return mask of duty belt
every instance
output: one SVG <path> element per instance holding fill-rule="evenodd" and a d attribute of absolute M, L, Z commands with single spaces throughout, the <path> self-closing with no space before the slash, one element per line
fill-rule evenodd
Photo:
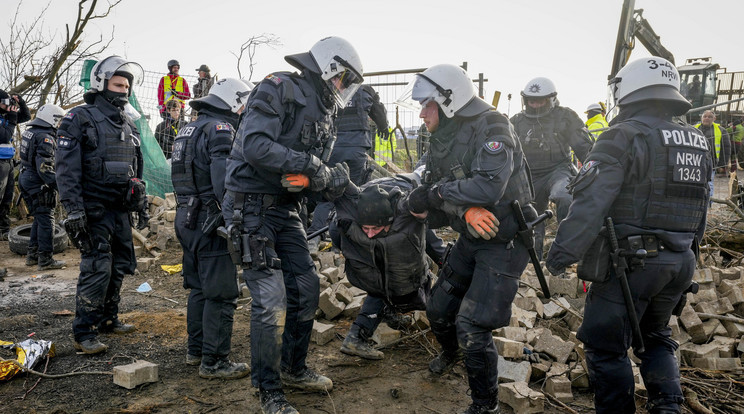
<path fill-rule="evenodd" d="M 665 250 L 665 246 L 662 240 L 660 240 L 656 235 L 635 235 L 619 240 L 618 239 L 618 244 L 621 249 L 635 251 L 641 249 L 647 250 L 647 258 L 657 257 L 660 251 Z"/>
<path fill-rule="evenodd" d="M 272 194 L 250 193 L 243 193 L 230 190 L 226 190 L 226 193 L 231 196 L 235 200 L 240 200 L 239 194 L 242 194 L 242 199 L 246 201 L 260 201 L 264 209 L 265 208 L 280 205 L 296 205 L 299 201 L 297 196 L 289 194 Z"/>

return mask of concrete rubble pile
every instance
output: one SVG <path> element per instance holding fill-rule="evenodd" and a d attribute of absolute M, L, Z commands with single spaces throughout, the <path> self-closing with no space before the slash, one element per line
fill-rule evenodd
<path fill-rule="evenodd" d="M 167 193 L 164 198 L 152 195 L 148 195 L 150 219 L 149 226 L 139 231 L 132 228 L 135 249 L 135 253 L 137 258 L 137 269 L 140 271 L 146 271 L 150 269 L 161 255 L 161 252 L 166 250 L 170 246 L 180 246 L 176 237 L 174 225 L 177 203 L 174 193 Z"/>

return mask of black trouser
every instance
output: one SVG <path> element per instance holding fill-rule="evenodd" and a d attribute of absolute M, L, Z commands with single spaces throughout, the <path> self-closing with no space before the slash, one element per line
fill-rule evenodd
<path fill-rule="evenodd" d="M 543 175 L 533 176 L 533 183 L 535 194 L 535 207 L 539 215 L 548 207 L 549 202 L 555 203 L 556 207 L 555 216 L 559 224 L 568 214 L 569 208 L 573 198 L 566 188 L 575 174 L 567 165 L 566 167 L 560 167 L 555 170 Z M 535 249 L 538 257 L 542 262 L 543 258 L 543 247 L 545 232 L 545 222 L 541 222 L 535 229 Z"/>
<path fill-rule="evenodd" d="M 76 341 L 80 342 L 96 336 L 98 327 L 118 318 L 119 295 L 124 276 L 133 274 L 136 267 L 136 261 L 128 212 L 117 210 L 104 210 L 100 205 L 93 209 L 85 208 L 93 246 L 92 252 L 81 255 L 80 273 L 77 285 L 76 302 L 76 314 L 73 323 L 73 331 Z"/>
<path fill-rule="evenodd" d="M 529 257 L 526 247 L 516 241 L 511 248 L 508 244 L 473 240 L 461 234 L 449 255 L 448 265 L 462 283 L 440 276 L 433 288 L 427 306 L 427 315 L 434 333 L 444 352 L 454 352 L 459 348 L 463 349 L 472 400 L 479 404 L 488 404 L 498 391 L 498 354 L 492 336 L 492 330 L 507 325 L 511 317 L 511 305 L 518 289 L 519 278 L 526 267 Z"/>
<path fill-rule="evenodd" d="M 284 204 L 265 206 L 262 200 L 248 197 L 242 208 L 244 233 L 268 237 L 265 253 L 269 263 L 273 257 L 281 260 L 281 267 L 258 269 L 250 267 L 243 270 L 243 277 L 251 293 L 251 367 L 252 385 L 264 390 L 281 389 L 280 369 L 297 375 L 306 369 L 306 358 L 315 314 L 319 299 L 319 279 L 308 249 L 305 231 L 299 216 L 297 204 Z M 226 223 L 231 224 L 234 200 L 229 192 L 224 198 L 223 209 Z"/>
<path fill-rule="evenodd" d="M 8 232 L 10 228 L 10 209 L 12 201 L 14 189 L 14 161 L 11 159 L 0 159 L 0 233 Z"/>
<path fill-rule="evenodd" d="M 28 246 L 30 252 L 36 250 L 40 253 L 53 253 L 53 235 L 54 231 L 53 218 L 53 207 L 40 206 L 38 200 L 38 196 L 41 186 L 26 174 L 20 174 L 19 181 L 21 192 L 29 210 L 29 214 L 33 216 L 34 220 L 31 227 L 30 238 Z"/>
<path fill-rule="evenodd" d="M 674 308 L 681 297 L 682 292 L 689 287 L 695 268 L 695 259 L 692 251 L 675 252 L 660 249 L 658 257 L 645 259 L 645 267 L 636 269 L 628 274 L 628 280 L 645 345 L 645 352 L 636 354 L 642 361 L 640 369 L 648 394 L 649 412 L 679 413 L 683 399 L 677 362 L 674 353 L 678 345 L 672 338 L 668 322 Z M 618 279 L 613 275 L 608 282 L 592 284 L 587 296 L 583 322 L 577 336 L 585 345 L 586 359 L 590 377 L 595 389 L 595 406 L 597 413 L 635 413 L 633 372 L 627 353 L 632 341 L 631 329 Z"/>

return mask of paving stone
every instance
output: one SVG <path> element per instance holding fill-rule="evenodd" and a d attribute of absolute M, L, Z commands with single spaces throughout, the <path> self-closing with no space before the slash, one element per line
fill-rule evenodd
<path fill-rule="evenodd" d="M 347 289 L 356 297 L 357 296 L 366 296 L 367 294 L 365 291 L 357 287 L 353 286 Z"/>
<path fill-rule="evenodd" d="M 567 278 L 562 278 L 550 275 L 548 279 L 550 293 L 553 295 L 563 295 L 574 298 L 577 298 L 582 290 L 580 280 L 574 273 L 566 273 Z M 549 273 L 545 274 L 549 276 Z"/>
<path fill-rule="evenodd" d="M 383 346 L 387 345 L 400 338 L 401 332 L 390 327 L 384 322 L 379 324 L 373 335 L 371 339 L 379 345 Z"/>
<path fill-rule="evenodd" d="M 539 327 L 541 328 L 529 329 L 527 330 L 526 335 L 526 342 L 531 345 L 534 346 L 539 336 L 547 332 L 547 333 L 551 333 L 550 329 Z"/>
<path fill-rule="evenodd" d="M 574 343 L 564 341 L 560 338 L 550 333 L 544 333 L 538 337 L 534 347 L 537 352 L 544 352 L 560 363 L 565 363 L 568 359 L 575 346 Z"/>
<path fill-rule="evenodd" d="M 526 311 L 531 311 L 536 312 L 538 316 L 542 318 L 544 314 L 544 306 L 542 302 L 538 297 L 534 296 L 535 297 L 518 297 L 514 299 L 514 304 L 518 307 Z"/>
<path fill-rule="evenodd" d="M 169 210 L 164 213 L 163 217 L 167 222 L 172 223 L 175 221 L 176 213 L 176 211 L 174 210 Z"/>
<path fill-rule="evenodd" d="M 494 330 L 494 333 L 496 336 L 524 343 L 527 342 L 527 338 L 526 334 L 527 332 L 526 328 L 520 327 L 512 327 L 508 326 Z"/>
<path fill-rule="evenodd" d="M 354 297 L 347 287 L 342 284 L 338 284 L 333 287 L 333 291 L 336 299 L 345 304 L 349 304 L 353 301 Z"/>
<path fill-rule="evenodd" d="M 699 290 L 697 294 L 688 294 L 688 302 L 694 305 L 701 302 L 711 302 L 717 300 L 718 297 L 715 289 L 715 285 L 711 283 L 712 284 L 700 284 Z"/>
<path fill-rule="evenodd" d="M 494 336 L 493 339 L 497 348 L 499 355 L 505 358 L 516 359 L 521 359 L 524 354 L 523 350 L 525 345 L 521 342 L 516 341 L 500 337 Z"/>
<path fill-rule="evenodd" d="M 740 269 L 736 267 L 731 267 L 733 268 L 726 268 L 721 270 L 721 281 L 726 280 L 732 280 L 737 281 L 741 279 L 741 273 L 742 273 Z"/>
<path fill-rule="evenodd" d="M 497 368 L 498 372 L 498 378 L 499 382 L 525 382 L 530 380 L 532 367 L 530 362 L 524 360 L 519 362 L 513 361 L 509 361 L 499 355 Z"/>
<path fill-rule="evenodd" d="M 344 311 L 345 305 L 336 299 L 335 295 L 333 291 L 332 287 L 328 287 L 320 294 L 319 301 L 319 307 L 323 312 L 327 319 L 331 320 L 339 315 Z"/>
<path fill-rule="evenodd" d="M 499 401 L 510 406 L 515 413 L 525 414 L 536 413 L 540 413 L 544 412 L 545 396 L 540 392 L 531 389 L 526 382 L 514 382 L 514 383 L 499 384 Z"/>
<path fill-rule="evenodd" d="M 566 403 L 573 401 L 573 395 L 571 391 L 571 381 L 565 376 L 549 376 L 545 382 L 545 391 L 560 401 Z"/>
<path fill-rule="evenodd" d="M 707 344 L 697 345 L 693 343 L 686 343 L 688 344 L 683 344 L 679 347 L 681 359 L 689 365 L 693 359 L 710 358 L 716 358 L 720 357 L 719 350 L 715 344 Z"/>
<path fill-rule="evenodd" d="M 136 268 L 142 272 L 149 270 L 153 263 L 155 259 L 153 258 L 145 257 L 141 257 L 136 259 Z"/>
<path fill-rule="evenodd" d="M 729 291 L 725 296 L 733 306 L 741 305 L 744 301 L 744 288 L 737 285 Z"/>
<path fill-rule="evenodd" d="M 333 266 L 329 266 L 327 267 L 323 267 L 320 273 L 327 277 L 330 283 L 333 284 L 337 283 L 340 279 L 339 273 L 339 269 L 337 267 Z"/>
<path fill-rule="evenodd" d="M 138 386 L 145 383 L 156 382 L 158 381 L 158 365 L 144 360 L 138 360 L 135 362 L 127 365 L 117 366 L 113 368 L 113 382 L 115 384 L 128 389 L 133 389 Z"/>
<path fill-rule="evenodd" d="M 333 340 L 335 336 L 335 326 L 332 324 L 326 324 L 315 320 L 313 324 L 311 335 L 311 340 L 315 343 L 319 345 L 323 345 Z"/>
<path fill-rule="evenodd" d="M 589 376 L 583 366 L 580 364 L 570 370 L 569 376 L 571 383 L 571 387 L 582 388 L 590 388 Z"/>
<path fill-rule="evenodd" d="M 736 339 L 725 336 L 714 336 L 712 341 L 709 343 L 716 345 L 719 350 L 719 357 L 724 358 L 731 358 L 736 357 Z"/>
<path fill-rule="evenodd" d="M 354 296 L 352 302 L 346 305 L 342 313 L 342 316 L 350 318 L 355 318 L 360 310 L 363 304 L 363 302 L 366 296 Z"/>
<path fill-rule="evenodd" d="M 742 361 L 738 358 L 693 358 L 690 364 L 692 367 L 710 370 L 731 371 L 741 369 L 742 367 Z"/>
<path fill-rule="evenodd" d="M 512 318 L 515 318 L 517 322 L 516 326 L 524 327 L 530 329 L 534 328 L 536 322 L 537 314 L 536 312 L 528 311 L 522 309 L 513 304 L 512 305 Z"/>
<path fill-rule="evenodd" d="M 151 207 L 154 206 L 161 206 L 165 204 L 165 200 L 162 198 L 158 196 L 148 195 L 148 201 Z M 170 194 L 174 194 L 172 193 L 167 193 Z"/>
<path fill-rule="evenodd" d="M 165 203 L 164 205 L 169 209 L 175 209 L 177 206 L 177 201 L 175 193 L 166 193 L 165 196 Z"/>
<path fill-rule="evenodd" d="M 560 297 L 556 300 L 563 305 L 563 307 L 559 305 L 552 301 L 544 305 L 544 319 L 550 319 L 562 316 L 567 312 L 565 308 L 570 308 L 570 305 L 565 298 Z"/>
<path fill-rule="evenodd" d="M 335 267 L 334 256 L 334 252 L 317 252 L 317 257 L 320 264 L 320 270 L 325 269 L 331 267 Z"/>
<path fill-rule="evenodd" d="M 742 324 L 730 321 L 721 321 L 723 325 L 727 332 L 727 336 L 734 338 L 738 338 L 744 335 L 744 324 Z"/>
<path fill-rule="evenodd" d="M 714 282 L 712 270 L 709 268 L 705 268 L 696 270 L 693 276 L 693 281 L 700 283 L 705 283 Z"/>
<path fill-rule="evenodd" d="M 732 313 L 734 309 L 729 300 L 725 297 L 722 297 L 712 302 L 701 302 L 695 305 L 694 308 L 698 313 L 705 313 L 719 315 L 723 315 L 727 313 Z"/>
<path fill-rule="evenodd" d="M 725 295 L 729 293 L 732 289 L 741 288 L 741 286 L 740 281 L 727 280 L 723 280 L 717 287 L 716 289 L 719 295 Z"/>
<path fill-rule="evenodd" d="M 541 362 L 531 364 L 532 371 L 530 380 L 535 381 L 544 379 L 546 375 L 549 371 L 552 363 L 549 359 L 548 361 L 541 360 Z"/>

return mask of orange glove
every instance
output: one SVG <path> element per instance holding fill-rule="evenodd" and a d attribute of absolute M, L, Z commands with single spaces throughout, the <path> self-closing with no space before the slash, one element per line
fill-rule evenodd
<path fill-rule="evenodd" d="M 306 188 L 310 186 L 310 181 L 309 177 L 303 174 L 283 174 L 281 182 L 283 187 L 287 188 L 289 192 L 299 192 Z"/>
<path fill-rule="evenodd" d="M 471 207 L 465 212 L 464 217 L 467 223 L 469 232 L 472 237 L 489 240 L 497 235 L 499 222 L 491 212 L 482 207 Z"/>

